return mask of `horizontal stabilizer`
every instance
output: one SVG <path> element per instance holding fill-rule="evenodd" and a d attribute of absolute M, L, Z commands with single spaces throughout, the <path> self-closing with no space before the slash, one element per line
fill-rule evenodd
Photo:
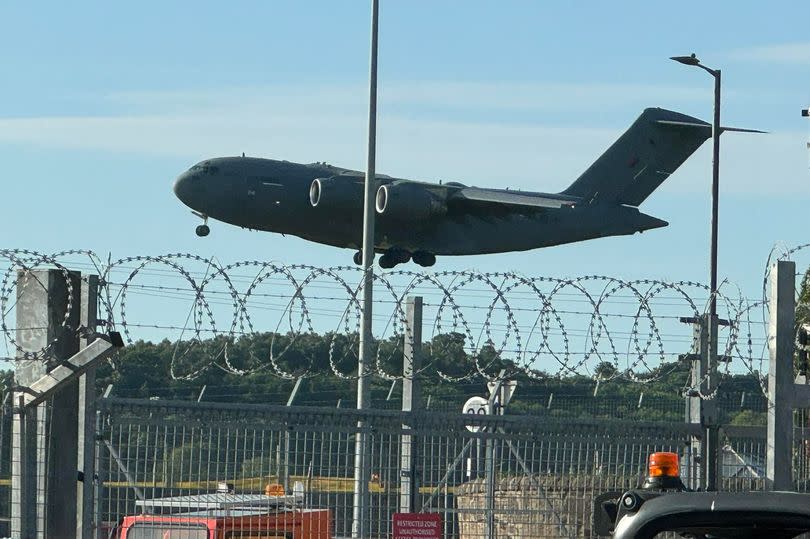
<path fill-rule="evenodd" d="M 720 126 L 721 133 L 726 131 L 733 132 L 741 132 L 752 133 L 767 134 L 767 131 L 753 129 L 741 128 L 737 128 L 724 126 Z"/>
<path fill-rule="evenodd" d="M 698 123 L 667 120 L 659 120 L 655 123 L 666 126 L 702 128 L 711 130 L 713 126 L 702 122 Z M 763 134 L 768 133 L 765 131 L 752 129 L 721 126 L 720 129 L 721 133 L 726 131 L 733 132 L 737 132 L 758 133 Z"/>

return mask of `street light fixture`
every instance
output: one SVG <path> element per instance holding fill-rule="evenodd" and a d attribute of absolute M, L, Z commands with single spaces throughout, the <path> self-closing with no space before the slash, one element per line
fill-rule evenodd
<path fill-rule="evenodd" d="M 673 60 L 683 64 L 690 65 L 699 65 L 700 63 L 696 57 L 695 53 L 690 54 L 692 55 L 686 56 L 674 56 L 669 58 Z"/>

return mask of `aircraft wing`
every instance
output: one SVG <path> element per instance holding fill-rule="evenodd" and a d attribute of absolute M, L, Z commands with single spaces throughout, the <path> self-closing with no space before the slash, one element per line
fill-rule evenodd
<path fill-rule="evenodd" d="M 533 194 L 502 190 L 475 188 L 477 187 L 463 187 L 451 195 L 448 200 L 457 201 L 465 201 L 489 203 L 506 206 L 518 206 L 534 208 L 553 208 L 555 209 L 567 206 L 573 206 L 577 200 L 570 198 L 557 197 L 538 194 Z"/>

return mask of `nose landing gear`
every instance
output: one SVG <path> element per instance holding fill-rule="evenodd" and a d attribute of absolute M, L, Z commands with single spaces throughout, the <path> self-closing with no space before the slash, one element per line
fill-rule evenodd
<path fill-rule="evenodd" d="M 208 217 L 207 215 L 192 211 L 193 214 L 203 219 L 204 223 L 196 227 L 195 232 L 198 237 L 204 237 L 209 235 L 210 229 L 207 224 Z"/>

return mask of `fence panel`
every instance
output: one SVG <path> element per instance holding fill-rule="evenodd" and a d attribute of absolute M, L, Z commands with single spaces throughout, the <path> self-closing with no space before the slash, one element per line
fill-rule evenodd
<path fill-rule="evenodd" d="M 12 460 L 11 451 L 12 429 L 12 410 L 7 398 L 0 405 L 0 537 L 10 537 L 11 503 L 11 464 Z"/>
<path fill-rule="evenodd" d="M 369 440 L 370 478 L 366 528 L 373 537 L 390 537 L 392 516 L 401 506 L 402 482 L 410 470 L 402 468 L 403 443 L 410 443 L 415 481 L 413 511 L 441 514 L 444 538 L 486 537 L 490 531 L 497 536 L 530 537 L 590 537 L 591 499 L 601 491 L 635 487 L 643 476 L 648 453 L 665 450 L 684 454 L 689 432 L 684 425 L 663 425 L 621 421 L 556 420 L 548 418 L 413 413 L 379 410 L 365 412 L 320 408 L 167 402 L 109 399 L 101 402 L 99 448 L 99 477 L 104 486 L 99 499 L 99 519 L 111 525 L 125 516 L 139 513 L 143 499 L 215 493 L 218 483 L 228 483 L 239 494 L 261 494 L 270 485 L 281 484 L 287 492 L 302 492 L 304 506 L 329 508 L 335 537 L 351 536 L 354 483 L 354 453 L 358 419 L 363 421 Z"/>

